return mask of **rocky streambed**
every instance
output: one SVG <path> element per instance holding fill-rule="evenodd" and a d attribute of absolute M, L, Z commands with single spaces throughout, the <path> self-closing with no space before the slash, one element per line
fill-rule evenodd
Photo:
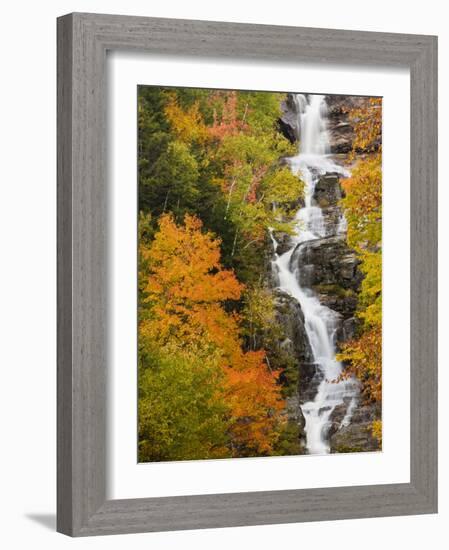
<path fill-rule="evenodd" d="M 358 320 L 356 316 L 357 298 L 363 278 L 358 257 L 347 243 L 344 217 L 339 204 L 344 195 L 339 173 L 325 173 L 318 178 L 314 186 L 312 202 L 321 209 L 324 227 L 320 237 L 295 244 L 291 236 L 281 233 L 274 234 L 277 255 L 283 254 L 295 246 L 289 260 L 290 270 L 297 275 L 300 286 L 311 290 L 321 303 L 336 314 L 335 332 L 333 336 L 336 346 L 353 338 L 357 332 Z M 284 338 L 279 343 L 279 347 L 289 352 L 296 360 L 298 371 L 298 385 L 289 401 L 288 415 L 300 428 L 303 448 L 305 448 L 304 419 L 300 405 L 314 400 L 323 378 L 323 370 L 315 363 L 305 324 L 304 313 L 298 300 L 289 293 L 275 288 L 276 319 L 283 329 Z M 378 446 L 377 440 L 371 436 L 370 426 L 378 412 L 373 405 L 367 404 L 360 398 L 343 397 L 343 401 L 332 409 L 325 426 L 330 452 L 348 452 L 377 450 Z M 365 99 L 337 96 L 327 96 L 328 110 L 328 133 L 331 152 L 342 157 L 341 162 L 346 161 L 347 153 L 352 150 L 354 132 L 347 118 L 348 100 L 357 103 Z M 300 133 L 297 106 L 290 94 L 283 106 L 283 115 L 279 123 L 281 130 L 292 142 L 298 140 Z M 276 272 L 271 276 L 276 282 Z"/>

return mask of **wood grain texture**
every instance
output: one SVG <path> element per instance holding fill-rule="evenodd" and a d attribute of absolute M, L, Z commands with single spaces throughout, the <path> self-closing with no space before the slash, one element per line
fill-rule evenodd
<path fill-rule="evenodd" d="M 72 58 L 71 54 L 72 42 L 72 22 L 69 16 L 58 21 L 57 68 L 58 73 L 57 86 L 58 105 L 57 110 L 57 132 L 58 136 L 57 169 L 57 311 L 58 324 L 57 337 L 57 474 L 57 498 L 58 504 L 57 529 L 62 532 L 70 533 L 72 526 L 72 504 L 73 500 L 72 485 L 72 366 L 72 336 L 71 332 L 72 306 L 72 236 L 71 227 L 72 213 L 71 178 L 72 156 L 71 142 L 72 112 Z"/>
<path fill-rule="evenodd" d="M 422 51 L 411 67 L 411 272 L 411 429 L 411 479 L 415 487 L 426 495 L 437 509 L 437 410 L 438 406 L 437 373 L 438 304 L 437 299 L 438 214 L 437 205 L 437 124 L 437 44 L 436 40 Z"/>
<path fill-rule="evenodd" d="M 74 536 L 280 523 L 380 516 L 431 513 L 437 510 L 437 174 L 437 37 L 412 35 L 133 17 L 91 14 L 71 14 L 58 19 L 58 515 L 57 531 Z M 106 419 L 107 343 L 107 256 L 106 93 L 106 51 L 112 49 L 184 56 L 242 58 L 288 62 L 356 63 L 409 67 L 411 72 L 411 482 L 404 484 L 156 498 L 106 501 Z"/>

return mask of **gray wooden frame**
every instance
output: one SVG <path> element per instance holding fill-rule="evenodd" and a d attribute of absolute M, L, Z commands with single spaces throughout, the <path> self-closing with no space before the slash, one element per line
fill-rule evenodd
<path fill-rule="evenodd" d="M 57 530 L 75 536 L 235 526 L 430 513 L 437 511 L 437 37 L 428 36 L 195 21 L 75 13 L 58 18 L 58 449 Z M 410 67 L 411 77 L 411 478 L 410 483 L 332 488 L 117 500 L 106 500 L 106 458 L 107 290 L 107 265 L 106 100 L 105 60 L 107 50 L 135 50 L 139 52 L 270 60 L 368 64 Z"/>

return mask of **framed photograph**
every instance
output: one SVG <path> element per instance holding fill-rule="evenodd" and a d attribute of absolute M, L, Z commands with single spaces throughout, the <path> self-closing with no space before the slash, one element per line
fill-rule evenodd
<path fill-rule="evenodd" d="M 58 20 L 58 531 L 75 536 L 220 527 L 428 513 L 437 512 L 437 41 L 433 36 L 392 34 L 74 13 Z"/>

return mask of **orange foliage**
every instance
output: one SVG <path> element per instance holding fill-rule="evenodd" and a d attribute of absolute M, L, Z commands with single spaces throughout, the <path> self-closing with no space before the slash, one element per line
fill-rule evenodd
<path fill-rule="evenodd" d="M 357 198 L 351 202 L 351 208 L 353 213 L 362 219 L 368 214 L 379 209 L 382 203 L 382 187 L 380 159 L 376 155 L 374 158 L 364 161 L 363 167 L 356 169 L 354 177 L 350 177 L 342 180 L 342 186 L 346 194 L 353 196 Z"/>
<path fill-rule="evenodd" d="M 255 203 L 257 200 L 257 191 L 260 184 L 263 178 L 268 170 L 268 166 L 264 165 L 260 167 L 256 168 L 255 173 L 253 173 L 252 179 L 248 191 L 246 195 L 246 199 L 248 203 Z"/>
<path fill-rule="evenodd" d="M 244 353 L 237 349 L 232 358 L 232 366 L 225 369 L 227 375 L 226 392 L 226 400 L 230 403 L 232 412 L 233 422 L 231 426 L 233 445 L 237 447 L 244 445 L 259 454 L 269 454 L 278 437 L 280 415 L 285 406 L 280 397 L 279 386 L 275 383 L 279 374 L 271 373 L 264 364 L 265 351 L 253 351 Z"/>
<path fill-rule="evenodd" d="M 382 168 L 381 145 L 382 119 L 382 98 L 368 98 L 363 107 L 349 111 L 349 117 L 354 125 L 355 136 L 352 154 L 354 158 L 362 149 L 364 153 L 357 158 L 357 162 L 351 171 L 351 177 L 342 182 L 346 195 L 342 202 L 348 224 L 348 242 L 357 252 L 361 261 L 360 269 L 365 275 L 358 298 L 358 316 L 361 321 L 358 337 L 341 345 L 341 351 L 338 355 L 338 360 L 346 362 L 345 376 L 354 375 L 361 381 L 363 394 L 368 401 L 380 402 L 382 395 L 382 210 Z M 381 431 L 377 428 L 376 437 L 381 441 Z"/>
<path fill-rule="evenodd" d="M 360 253 L 367 248 L 377 250 L 381 245 L 382 195 L 382 170 L 380 153 L 373 153 L 368 157 L 359 161 L 352 170 L 351 176 L 341 182 L 346 195 L 342 202 L 348 223 L 348 240 L 350 245 Z"/>
<path fill-rule="evenodd" d="M 349 114 L 350 120 L 354 123 L 355 137 L 353 144 L 353 153 L 360 149 L 371 152 L 381 149 L 382 117 L 382 98 L 377 98 L 373 97 L 368 99 L 365 105 L 357 109 L 352 109 Z"/>
<path fill-rule="evenodd" d="M 143 288 L 144 302 L 150 306 L 149 316 L 142 319 L 140 326 L 140 338 L 148 338 L 161 347 L 174 344 L 181 349 L 189 349 L 197 354 L 214 355 L 218 357 L 220 367 L 226 375 L 223 390 L 226 402 L 230 409 L 230 426 L 232 446 L 237 456 L 241 456 L 242 452 L 269 453 L 278 436 L 277 428 L 281 420 L 281 412 L 284 408 L 277 382 L 277 375 L 270 372 L 265 363 L 265 351 L 244 352 L 241 347 L 239 316 L 224 309 L 223 302 L 240 298 L 243 288 L 232 271 L 223 269 L 220 263 L 220 240 L 212 238 L 212 234 L 201 232 L 202 222 L 194 216 L 186 215 L 183 226 L 178 226 L 171 215 L 165 214 L 159 219 L 159 230 L 149 248 L 141 247 L 141 264 L 147 266 L 147 283 Z"/>
<path fill-rule="evenodd" d="M 152 305 L 152 319 L 143 322 L 142 332 L 156 339 L 162 344 L 174 334 L 180 339 L 190 338 L 190 343 L 199 338 L 207 337 L 211 342 L 220 341 L 222 328 L 227 325 L 237 332 L 237 322 L 235 316 L 227 313 L 219 306 L 220 302 L 239 299 L 243 288 L 232 271 L 222 269 L 220 262 L 220 241 L 201 231 L 202 222 L 194 216 L 186 215 L 184 226 L 177 226 L 170 214 L 161 216 L 159 223 L 159 230 L 150 248 L 142 249 L 142 259 L 149 264 L 150 273 L 147 284 L 143 289 L 146 296 L 144 300 Z"/>
<path fill-rule="evenodd" d="M 382 329 L 381 325 L 376 325 L 361 335 L 358 339 L 347 342 L 342 346 L 342 351 L 338 356 L 339 360 L 349 361 L 349 363 L 345 372 L 345 376 L 354 375 L 362 382 L 362 389 L 363 393 L 368 400 L 381 402 L 382 392 Z"/>
<path fill-rule="evenodd" d="M 238 114 L 237 110 L 238 98 L 236 91 L 223 92 L 221 91 L 216 93 L 213 98 L 216 102 L 217 98 L 221 102 L 222 111 L 219 116 L 216 109 L 214 108 L 213 125 L 207 128 L 208 135 L 220 141 L 225 137 L 236 134 L 248 127 L 243 119 L 238 121 Z"/>

